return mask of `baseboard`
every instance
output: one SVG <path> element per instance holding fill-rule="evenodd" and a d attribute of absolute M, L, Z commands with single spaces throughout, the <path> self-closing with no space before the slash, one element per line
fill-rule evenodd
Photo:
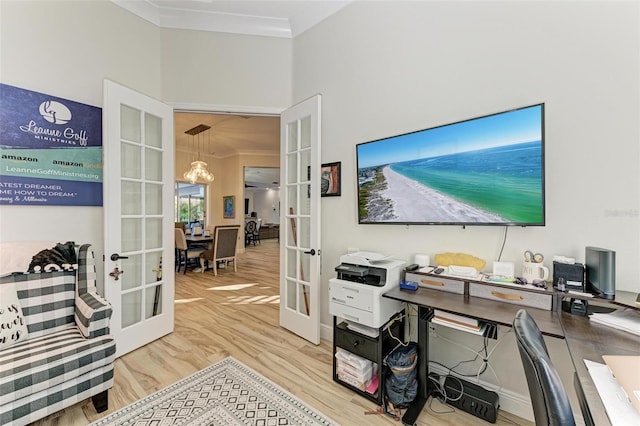
<path fill-rule="evenodd" d="M 326 325 L 321 323 L 320 326 L 320 338 L 326 340 L 331 343 L 333 342 L 333 326 L 331 325 Z"/>

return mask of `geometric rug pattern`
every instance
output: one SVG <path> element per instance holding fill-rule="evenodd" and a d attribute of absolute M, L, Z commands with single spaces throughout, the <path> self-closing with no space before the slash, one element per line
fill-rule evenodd
<path fill-rule="evenodd" d="M 91 424 L 90 426 L 124 425 L 131 426 L 154 426 L 187 425 L 202 426 L 253 425 L 257 426 L 312 425 L 324 426 L 337 425 L 333 421 L 299 400 L 288 392 L 232 357 L 227 358 L 167 387 L 129 405 Z"/>

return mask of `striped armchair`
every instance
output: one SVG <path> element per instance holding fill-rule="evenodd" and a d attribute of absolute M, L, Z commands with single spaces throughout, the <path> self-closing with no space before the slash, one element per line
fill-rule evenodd
<path fill-rule="evenodd" d="M 28 339 L 0 350 L 0 425 L 25 425 L 92 396 L 97 413 L 108 409 L 107 390 L 113 386 L 113 366 L 115 355 L 115 341 L 109 333 L 109 321 L 112 311 L 109 303 L 97 294 L 95 283 L 96 275 L 93 254 L 90 244 L 79 247 L 77 271 L 65 271 L 16 274 L 0 277 L 0 286 L 14 284 L 28 331 Z"/>

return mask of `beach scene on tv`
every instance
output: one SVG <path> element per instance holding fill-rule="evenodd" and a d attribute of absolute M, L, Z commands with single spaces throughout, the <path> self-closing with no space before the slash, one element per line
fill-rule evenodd
<path fill-rule="evenodd" d="M 544 165 L 542 135 L 542 105 L 529 107 L 357 145 L 359 200 L 359 223 L 503 224 L 544 225 Z"/>

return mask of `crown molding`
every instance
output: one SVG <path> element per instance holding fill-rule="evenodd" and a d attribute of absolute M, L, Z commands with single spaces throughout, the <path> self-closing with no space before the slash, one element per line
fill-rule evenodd
<path fill-rule="evenodd" d="M 160 26 L 166 28 L 184 29 L 208 31 L 285 38 L 292 38 L 291 26 L 288 19 L 244 15 L 218 12 L 204 11 L 196 11 L 162 8 L 160 11 Z"/>
<path fill-rule="evenodd" d="M 159 27 L 168 28 L 230 33 L 283 38 L 293 38 L 309 29 L 322 20 L 346 6 L 351 0 L 316 1 L 301 5 L 297 3 L 291 3 L 286 9 L 281 9 L 281 16 L 277 17 L 245 13 L 233 13 L 204 9 L 194 10 L 189 8 L 167 7 L 161 7 L 149 0 L 110 0 L 111 2 Z M 282 8 L 282 1 L 272 2 Z M 258 8 L 255 13 L 260 13 Z"/>
<path fill-rule="evenodd" d="M 268 116 L 279 115 L 288 107 L 275 107 L 253 106 L 224 105 L 189 103 L 173 102 L 164 102 L 173 107 L 174 111 L 179 112 L 197 112 L 223 114 L 270 115 Z"/>
<path fill-rule="evenodd" d="M 160 9 L 145 0 L 141 1 L 131 0 L 110 0 L 111 2 L 132 13 L 156 25 L 157 26 L 161 26 L 160 15 Z"/>

